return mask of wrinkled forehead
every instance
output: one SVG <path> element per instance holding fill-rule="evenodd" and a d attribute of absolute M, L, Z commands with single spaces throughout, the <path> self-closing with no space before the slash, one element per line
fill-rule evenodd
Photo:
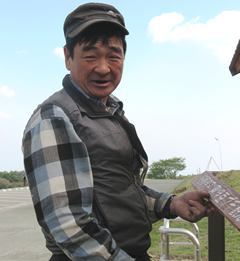
<path fill-rule="evenodd" d="M 123 46 L 122 39 L 120 37 L 114 36 L 107 39 L 108 38 L 103 38 L 93 39 L 89 41 L 84 41 L 81 43 L 80 41 L 80 45 L 85 48 L 83 49 L 86 50 L 93 49 L 104 46 L 105 47 L 113 48 L 117 48 L 123 52 Z"/>

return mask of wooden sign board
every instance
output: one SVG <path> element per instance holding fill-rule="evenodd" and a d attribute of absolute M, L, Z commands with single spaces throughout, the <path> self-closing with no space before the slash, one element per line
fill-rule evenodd
<path fill-rule="evenodd" d="M 240 231 L 240 194 L 214 176 L 209 172 L 206 171 L 191 181 L 192 185 L 199 190 L 204 190 L 210 193 L 210 201 L 221 214 Z"/>

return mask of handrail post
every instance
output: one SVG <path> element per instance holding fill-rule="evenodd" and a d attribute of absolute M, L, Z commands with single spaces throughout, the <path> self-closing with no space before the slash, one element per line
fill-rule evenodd
<path fill-rule="evenodd" d="M 217 213 L 212 217 L 208 217 L 208 251 L 209 261 L 217 261 L 215 260 L 221 261 L 225 261 L 225 221 L 224 216 L 222 216 L 219 212 L 215 212 Z"/>
<path fill-rule="evenodd" d="M 189 222 L 178 217 L 179 218 L 177 218 L 173 220 L 164 219 L 164 225 L 159 228 L 160 235 L 161 241 L 161 254 L 160 261 L 166 260 L 170 261 L 169 258 L 169 245 L 172 244 L 178 244 L 178 242 L 169 242 L 169 235 L 184 235 L 188 237 L 191 241 L 191 243 L 185 242 L 179 243 L 182 245 L 193 245 L 194 247 L 194 251 L 195 261 L 200 261 L 201 259 L 201 253 L 199 239 L 198 241 L 199 231 L 198 226 L 195 224 L 189 223 Z M 170 228 L 169 225 L 170 221 L 179 221 L 186 222 L 192 225 L 192 226 L 194 230 L 194 234 L 188 230 L 187 229 L 179 228 Z"/>

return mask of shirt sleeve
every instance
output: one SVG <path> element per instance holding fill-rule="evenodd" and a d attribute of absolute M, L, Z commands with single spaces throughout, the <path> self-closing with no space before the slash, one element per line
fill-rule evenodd
<path fill-rule="evenodd" d="M 144 190 L 148 206 L 149 214 L 150 220 L 151 218 L 152 223 L 156 222 L 161 219 L 164 218 L 176 218 L 177 216 L 170 215 L 170 205 L 172 196 L 176 196 L 175 195 L 167 193 L 168 192 L 162 193 L 161 193 L 154 189 L 150 188 L 149 188 L 146 186 L 142 186 L 143 191 Z"/>
<path fill-rule="evenodd" d="M 170 215 L 170 208 L 171 200 L 172 196 L 176 196 L 175 195 L 167 193 L 162 193 L 152 188 L 148 188 L 147 186 L 143 185 L 144 184 L 144 180 L 147 172 L 148 167 L 148 163 L 146 159 L 140 155 L 140 159 L 142 163 L 143 168 L 142 172 L 140 176 L 140 184 L 145 194 L 146 199 L 148 207 L 148 210 L 149 216 L 152 222 L 153 223 L 163 218 L 176 218 L 177 216 Z"/>
<path fill-rule="evenodd" d="M 108 230 L 99 226 L 97 220 L 91 217 L 93 196 L 93 180 L 91 168 L 87 150 L 84 144 L 76 133 L 71 122 L 62 109 L 55 105 L 49 104 L 37 110 L 28 123 L 25 130 L 23 138 L 23 144 L 24 164 L 35 210 L 38 221 L 40 225 L 48 235 L 48 236 L 54 240 L 59 248 L 72 260 L 97 260 L 108 260 L 121 261 L 134 260 L 123 251 L 117 247 L 115 242 Z"/>

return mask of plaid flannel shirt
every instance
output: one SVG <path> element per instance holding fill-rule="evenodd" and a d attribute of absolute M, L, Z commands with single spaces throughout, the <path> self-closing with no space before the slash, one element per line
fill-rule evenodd
<path fill-rule="evenodd" d="M 129 255 L 122 250 L 118 248 L 110 232 L 106 229 L 99 226 L 97 220 L 90 217 L 92 211 L 93 191 L 93 178 L 87 150 L 84 144 L 76 133 L 72 124 L 67 116 L 61 108 L 55 105 L 45 105 L 37 110 L 30 119 L 25 129 L 23 139 L 23 149 L 25 169 L 27 176 L 34 206 L 38 221 L 40 225 L 46 233 L 69 258 L 73 260 L 90 260 L 107 260 L 122 261 L 133 260 Z M 144 189 L 149 207 L 149 215 L 153 222 L 163 217 L 162 212 L 165 205 L 171 195 L 167 193 L 160 193 L 146 187 Z"/>

